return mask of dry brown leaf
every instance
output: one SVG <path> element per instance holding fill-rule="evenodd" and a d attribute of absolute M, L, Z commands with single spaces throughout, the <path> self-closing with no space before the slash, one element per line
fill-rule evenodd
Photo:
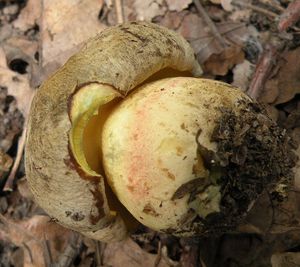
<path fill-rule="evenodd" d="M 5 57 L 0 60 L 0 85 L 7 88 L 8 94 L 16 98 L 17 104 L 18 109 L 22 112 L 25 118 L 27 117 L 29 110 L 32 98 L 34 94 L 34 90 L 29 86 L 28 74 L 24 74 L 22 75 L 16 72 L 10 70 L 7 66 L 5 53 L 3 52 L 0 46 L 0 57 Z"/>
<path fill-rule="evenodd" d="M 132 239 L 128 238 L 124 242 L 112 243 L 107 244 L 104 250 L 103 255 L 103 261 L 106 265 L 116 267 L 125 267 L 123 266 L 138 267 L 142 266 L 145 267 L 151 267 L 155 266 L 160 267 L 167 267 L 169 266 L 163 257 L 159 262 L 159 264 L 155 265 L 158 256 L 153 254 L 148 253 L 141 249 Z"/>
<path fill-rule="evenodd" d="M 239 23 L 228 21 L 229 22 L 219 23 L 216 25 L 220 33 L 225 39 L 228 43 L 232 45 L 243 46 L 249 39 L 252 34 L 252 32 L 248 29 L 244 23 Z"/>
<path fill-rule="evenodd" d="M 168 9 L 171 11 L 175 11 L 179 12 L 183 10 L 184 9 L 188 8 L 188 7 L 192 2 L 192 0 L 166 0 L 167 6 L 168 4 Z"/>
<path fill-rule="evenodd" d="M 10 257 L 11 263 L 14 267 L 23 267 L 24 265 L 24 253 L 23 249 L 19 248 L 16 249 L 16 250 L 12 252 L 12 256 Z"/>
<path fill-rule="evenodd" d="M 279 70 L 277 75 L 271 79 L 266 82 L 264 90 L 261 96 L 262 100 L 269 103 L 273 103 L 275 105 L 285 103 L 289 101 L 295 97 L 295 95 L 300 93 L 300 78 L 299 74 L 300 70 L 300 48 L 296 48 L 298 49 L 287 51 L 282 56 L 282 60 L 278 64 Z"/>
<path fill-rule="evenodd" d="M 27 1 L 26 5 L 21 11 L 18 17 L 13 23 L 14 27 L 19 29 L 24 32 L 29 29 L 34 27 L 38 22 L 41 16 L 42 5 L 42 1 L 40 0 L 31 0 Z"/>
<path fill-rule="evenodd" d="M 184 17 L 185 16 L 189 13 L 187 12 L 189 11 L 185 10 L 181 12 L 170 12 L 168 11 L 162 18 L 158 23 L 163 26 L 172 29 L 177 29 L 180 25 Z"/>
<path fill-rule="evenodd" d="M 4 174 L 2 173 L 4 172 L 8 172 L 13 162 L 12 158 L 1 150 L 0 151 L 0 174 Z M 1 178 L 1 175 L 0 176 Z"/>
<path fill-rule="evenodd" d="M 137 20 L 143 20 L 150 21 L 155 17 L 164 15 L 167 10 L 166 6 L 164 4 L 164 0 L 135 0 L 134 4 L 134 8 L 136 12 L 137 18 Z"/>
<path fill-rule="evenodd" d="M 228 17 L 231 21 L 238 22 L 248 22 L 250 17 L 252 13 L 252 11 L 250 8 L 240 7 L 237 6 L 232 4 L 233 0 L 221 0 L 221 4 L 224 10 L 231 12 Z M 242 0 L 243 3 L 246 3 L 251 4 L 252 0 Z"/>
<path fill-rule="evenodd" d="M 29 188 L 28 183 L 25 177 L 22 178 L 17 181 L 17 187 L 19 192 L 22 197 L 29 199 L 33 201 L 34 201 L 34 197 L 30 189 Z"/>
<path fill-rule="evenodd" d="M 212 54 L 204 64 L 204 67 L 205 71 L 214 75 L 226 75 L 229 69 L 230 69 L 235 65 L 240 63 L 243 62 L 244 58 L 244 53 L 242 49 L 242 47 L 236 46 L 230 46 L 232 47 L 227 47 L 222 53 L 218 54 Z"/>
<path fill-rule="evenodd" d="M 123 6 L 123 10 L 125 21 L 133 21 L 137 20 L 136 17 L 136 13 L 134 8 L 135 0 L 127 0 L 122 3 L 124 3 Z"/>
<path fill-rule="evenodd" d="M 202 18 L 195 14 L 190 13 L 184 17 L 178 30 L 178 32 L 184 36 L 190 43 L 194 49 L 198 57 L 200 64 L 204 63 L 210 55 L 215 53 L 217 54 L 222 52 L 222 47 L 214 44 L 214 37 L 210 34 L 209 29 Z"/>
<path fill-rule="evenodd" d="M 288 196 L 283 202 L 279 203 L 273 202 L 270 195 L 265 192 L 261 195 L 249 212 L 246 219 L 248 229 L 257 229 L 258 232 L 263 234 L 267 233 L 270 234 L 285 234 L 291 231 L 299 231 L 300 223 L 300 193 L 299 195 L 300 187 L 300 145 L 295 152 L 299 159 L 294 170 L 295 172 L 294 187 L 289 191 Z M 298 129 L 295 134 L 300 133 Z"/>
<path fill-rule="evenodd" d="M 42 66 L 44 67 L 48 64 L 54 64 L 56 67 L 62 65 L 73 53 L 77 51 L 81 44 L 105 28 L 105 26 L 99 22 L 98 18 L 99 12 L 103 4 L 103 1 L 97 0 L 67 0 L 63 1 L 59 0 L 44 0 L 43 2 L 41 35 L 42 45 Z"/>
<path fill-rule="evenodd" d="M 231 21 L 238 22 L 247 22 L 251 16 L 252 11 L 249 9 L 239 9 L 233 12 L 232 13 L 229 17 Z"/>
<path fill-rule="evenodd" d="M 261 195 L 254 205 L 248 214 L 246 220 L 249 225 L 259 230 L 260 233 L 282 234 L 287 233 L 290 231 L 299 230 L 300 224 L 300 207 L 299 209 L 300 197 L 298 191 L 294 190 L 290 191 L 287 199 L 279 205 L 275 207 L 269 195 L 265 193 Z M 297 182 L 295 180 L 295 185 Z"/>
<path fill-rule="evenodd" d="M 276 98 L 275 104 L 285 103 L 292 99 L 296 94 L 300 93 L 300 75 L 299 77 L 300 69 L 300 48 L 286 52 L 283 56 L 284 60 L 280 69 L 278 76 L 278 82 L 279 94 L 277 100 Z"/>
<path fill-rule="evenodd" d="M 190 42 L 196 53 L 199 63 L 207 65 L 207 70 L 211 71 L 212 74 L 219 75 L 223 75 L 227 73 L 228 69 L 234 65 L 242 62 L 243 56 L 242 48 L 244 44 L 250 36 L 250 34 L 244 24 L 229 22 L 216 24 L 219 32 L 227 43 L 228 45 L 224 47 L 214 36 L 201 17 L 195 14 L 189 14 L 184 17 L 178 31 Z"/>
<path fill-rule="evenodd" d="M 278 81 L 277 79 L 271 79 L 267 81 L 265 85 L 261 95 L 260 97 L 260 101 L 264 103 L 274 103 L 274 101 L 278 98 L 279 94 Z"/>
<path fill-rule="evenodd" d="M 286 252 L 284 253 L 280 253 L 272 255 L 271 260 L 272 267 L 296 267 L 300 266 L 300 253 L 292 252 Z"/>
<path fill-rule="evenodd" d="M 16 222 L 6 218 L 2 215 L 0 215 L 1 222 L 3 223 L 0 228 L 0 238 L 5 239 L 13 243 L 17 246 L 22 247 L 24 251 L 24 267 L 42 267 L 46 266 L 44 256 L 46 248 L 46 242 L 48 243 L 50 252 L 54 262 L 66 247 L 69 239 L 73 233 L 71 230 L 66 229 L 59 225 L 53 222 L 50 222 L 49 216 L 43 216 L 37 215 L 27 220 Z"/>

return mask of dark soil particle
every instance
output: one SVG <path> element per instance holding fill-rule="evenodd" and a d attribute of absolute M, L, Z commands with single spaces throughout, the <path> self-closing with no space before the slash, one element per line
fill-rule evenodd
<path fill-rule="evenodd" d="M 283 201 L 287 197 L 287 192 L 293 182 L 294 174 L 292 170 L 296 163 L 298 157 L 292 152 L 296 145 L 291 138 L 287 135 L 286 130 L 279 128 L 266 114 L 266 112 L 260 104 L 254 103 L 246 103 L 244 101 L 240 104 L 241 108 L 238 114 L 227 108 L 222 108 L 222 114 L 213 133 L 212 141 L 217 143 L 217 152 L 213 155 L 209 154 L 210 159 L 222 168 L 221 176 L 218 182 L 221 187 L 221 194 L 220 213 L 208 220 L 207 225 L 212 227 L 212 224 L 219 223 L 226 225 L 237 225 L 250 208 L 252 204 L 265 189 L 276 203 Z M 203 153 L 203 148 L 199 148 Z"/>

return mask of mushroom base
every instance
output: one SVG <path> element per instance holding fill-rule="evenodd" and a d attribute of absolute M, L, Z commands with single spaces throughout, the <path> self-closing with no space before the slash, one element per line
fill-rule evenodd
<path fill-rule="evenodd" d="M 216 126 L 212 137 L 212 141 L 217 143 L 217 152 L 209 151 L 204 148 L 198 143 L 199 152 L 205 159 L 206 167 L 211 170 L 211 174 L 217 174 L 221 193 L 220 212 L 208 215 L 205 219 L 197 218 L 194 225 L 202 224 L 203 232 L 215 233 L 233 230 L 241 223 L 261 193 L 267 192 L 274 204 L 284 201 L 290 188 L 293 183 L 294 175 L 292 168 L 295 166 L 297 158 L 293 151 L 295 145 L 284 129 L 277 126 L 275 122 L 270 119 L 263 107 L 259 104 L 250 102 L 240 106 L 243 107 L 238 114 L 227 108 L 222 109 L 222 115 Z"/>

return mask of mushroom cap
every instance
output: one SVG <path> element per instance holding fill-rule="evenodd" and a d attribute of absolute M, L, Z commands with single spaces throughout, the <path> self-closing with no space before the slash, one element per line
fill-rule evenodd
<path fill-rule="evenodd" d="M 143 85 L 127 97 L 113 112 L 104 124 L 102 136 L 102 149 L 105 172 L 110 185 L 120 201 L 139 222 L 155 230 L 169 232 L 170 228 L 177 232 L 182 232 L 187 220 L 191 207 L 188 194 L 176 198 L 176 193 L 184 185 L 201 178 L 208 179 L 208 171 L 204 166 L 202 157 L 197 152 L 197 146 L 196 137 L 198 137 L 198 142 L 207 149 L 216 151 L 216 144 L 210 141 L 217 120 L 221 115 L 221 107 L 233 108 L 237 110 L 241 99 L 249 98 L 238 89 L 224 83 L 211 80 L 186 77 L 179 77 L 175 78 L 167 78 Z M 208 187 L 198 196 L 196 205 L 198 214 L 205 216 L 212 212 L 217 212 L 220 198 L 219 192 Z M 210 194 L 213 202 L 203 205 L 205 195 Z M 192 229 L 184 229 L 186 233 L 192 234 Z"/>

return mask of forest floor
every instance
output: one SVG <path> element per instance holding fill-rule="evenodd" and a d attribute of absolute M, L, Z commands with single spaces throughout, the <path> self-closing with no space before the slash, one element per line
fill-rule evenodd
<path fill-rule="evenodd" d="M 276 0 L 93 0 L 0 0 L 0 267 L 21 266 L 33 267 L 54 266 L 86 267 L 90 266 L 137 267 L 197 266 L 206 267 L 300 267 L 300 162 L 295 170 L 295 181 L 286 201 L 276 213 L 272 207 L 272 200 L 262 194 L 260 204 L 253 207 L 247 220 L 260 228 L 243 230 L 238 234 L 228 233 L 216 236 L 189 238 L 179 238 L 155 232 L 143 227 L 122 243 L 104 244 L 81 236 L 53 222 L 35 202 L 27 184 L 24 166 L 24 150 L 26 126 L 31 100 L 39 85 L 56 70 L 91 37 L 105 28 L 125 21 L 146 20 L 171 28 L 184 36 L 191 44 L 203 69 L 205 77 L 230 83 L 240 88 L 253 98 L 264 104 L 271 118 L 289 133 L 300 144 L 300 1 Z M 300 149 L 295 147 L 296 154 L 300 157 Z"/>

